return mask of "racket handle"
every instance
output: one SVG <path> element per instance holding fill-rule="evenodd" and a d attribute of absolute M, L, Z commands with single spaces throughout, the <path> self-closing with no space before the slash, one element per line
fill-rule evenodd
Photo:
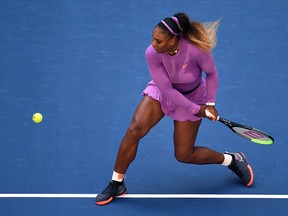
<path fill-rule="evenodd" d="M 220 116 L 217 116 L 216 120 L 219 121 L 220 120 Z"/>

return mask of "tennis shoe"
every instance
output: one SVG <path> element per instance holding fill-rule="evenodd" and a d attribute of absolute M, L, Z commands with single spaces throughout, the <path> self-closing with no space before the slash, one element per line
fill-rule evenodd
<path fill-rule="evenodd" d="M 124 181 L 120 182 L 115 181 L 111 180 L 109 183 L 109 185 L 104 189 L 102 193 L 97 195 L 96 198 L 96 204 L 99 205 L 104 205 L 110 203 L 114 198 L 115 197 L 120 196 L 126 193 L 127 190 L 125 186 Z"/>
<path fill-rule="evenodd" d="M 233 158 L 232 163 L 227 167 L 231 170 L 241 179 L 242 183 L 248 187 L 249 187 L 253 184 L 254 178 L 254 176 L 252 168 L 249 164 L 245 156 L 242 152 L 238 152 L 234 153 L 225 152 L 225 153 L 230 154 Z"/>

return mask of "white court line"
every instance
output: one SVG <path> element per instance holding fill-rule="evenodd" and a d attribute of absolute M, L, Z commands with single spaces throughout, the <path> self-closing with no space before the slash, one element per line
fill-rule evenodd
<path fill-rule="evenodd" d="M 175 199 L 183 198 L 187 199 L 191 198 L 196 199 L 205 199 L 203 198 L 210 199 L 288 199 L 288 195 L 284 195 L 268 194 L 126 194 L 124 195 L 116 198 L 156 198 L 160 199 L 167 198 Z M 98 195 L 96 194 L 0 194 L 0 198 L 94 198 Z"/>

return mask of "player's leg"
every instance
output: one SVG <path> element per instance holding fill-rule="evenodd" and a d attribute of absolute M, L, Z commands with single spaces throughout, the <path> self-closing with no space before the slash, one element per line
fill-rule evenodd
<path fill-rule="evenodd" d="M 103 205 L 108 203 L 112 201 L 114 197 L 126 193 L 126 188 L 124 184 L 124 176 L 129 166 L 134 159 L 136 155 L 139 141 L 147 134 L 152 127 L 156 124 L 164 117 L 164 113 L 162 111 L 160 103 L 148 96 L 144 96 L 142 100 L 133 115 L 132 120 L 123 138 L 119 148 L 117 157 L 112 178 L 112 180 L 103 192 L 96 197 L 96 205 Z"/>
<path fill-rule="evenodd" d="M 127 169 L 129 165 L 134 159 L 136 155 L 137 150 L 140 139 L 144 137 L 148 133 L 150 129 L 158 123 L 164 116 L 160 103 L 156 100 L 155 100 L 148 96 L 144 96 L 143 99 L 137 108 L 132 118 L 132 120 L 127 130 L 125 135 L 122 140 L 118 153 L 114 169 L 118 173 L 125 174 Z"/>
<path fill-rule="evenodd" d="M 199 164 L 220 164 L 224 161 L 224 157 L 222 153 L 220 153 L 208 148 L 200 146 L 195 146 L 195 144 L 199 128 L 202 120 L 197 121 L 188 121 L 182 122 L 178 121 L 174 121 L 174 142 L 175 156 L 177 160 L 184 163 Z"/>
<path fill-rule="evenodd" d="M 242 152 L 232 153 L 225 153 L 223 154 L 208 148 L 207 147 L 195 146 L 196 139 L 201 122 L 201 120 L 194 122 L 184 122 L 174 121 L 174 140 L 175 156 L 177 160 L 184 163 L 199 164 L 221 164 L 228 167 L 230 169 L 240 178 L 243 184 L 247 186 L 251 186 L 254 180 L 254 176 L 252 168 L 247 161 L 244 154 Z"/>

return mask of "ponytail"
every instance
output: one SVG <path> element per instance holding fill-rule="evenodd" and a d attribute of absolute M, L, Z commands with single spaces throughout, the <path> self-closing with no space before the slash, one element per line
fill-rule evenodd
<path fill-rule="evenodd" d="M 177 13 L 172 16 L 177 18 L 182 31 L 181 30 L 181 35 L 188 40 L 193 44 L 203 51 L 207 53 L 211 52 L 214 47 L 216 46 L 217 40 L 216 34 L 219 24 L 220 20 L 215 21 L 217 22 L 202 23 L 195 21 L 190 21 L 189 17 L 184 13 Z"/>

